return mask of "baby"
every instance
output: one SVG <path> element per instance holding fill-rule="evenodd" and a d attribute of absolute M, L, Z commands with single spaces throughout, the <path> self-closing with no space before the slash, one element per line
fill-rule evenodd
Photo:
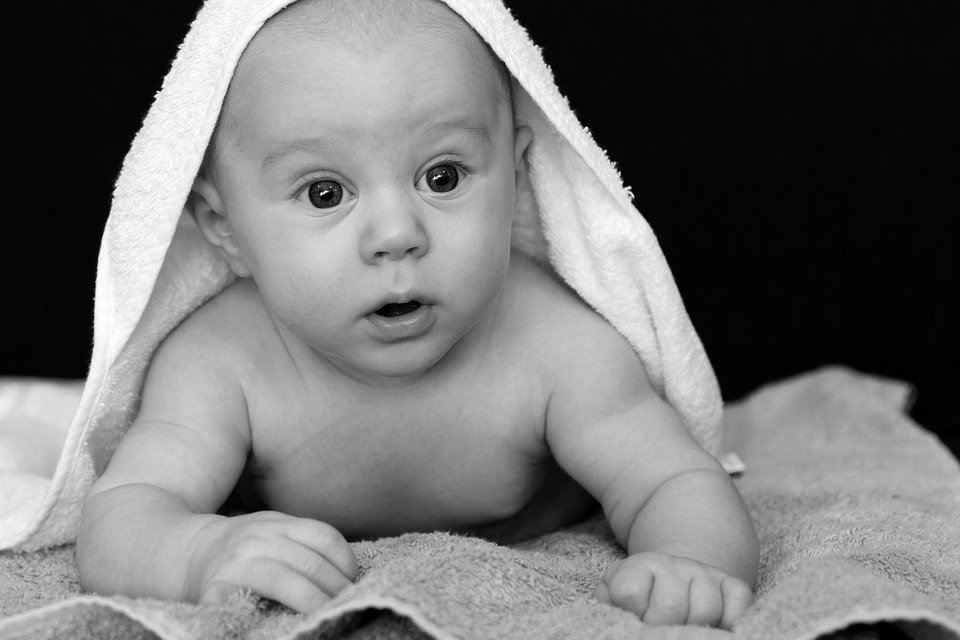
<path fill-rule="evenodd" d="M 514 123 L 508 72 L 476 33 L 437 0 L 300 0 L 269 20 L 243 52 L 192 196 L 197 225 L 239 279 L 177 327 L 156 352 L 147 374 L 138 416 L 86 500 L 77 547 L 81 583 L 87 590 L 215 603 L 244 588 L 305 613 L 316 610 L 356 578 L 357 564 L 347 540 L 435 530 L 462 532 L 505 542 L 534 537 L 580 520 L 600 505 L 628 557 L 610 567 L 594 595 L 651 623 L 729 626 L 751 603 L 758 562 L 758 542 L 743 501 L 717 461 L 698 446 L 676 412 L 653 392 L 637 354 L 620 334 L 542 268 L 510 249 L 517 183 L 523 180 L 531 131 Z M 217 512 L 235 494 L 247 513 L 228 517 Z"/>

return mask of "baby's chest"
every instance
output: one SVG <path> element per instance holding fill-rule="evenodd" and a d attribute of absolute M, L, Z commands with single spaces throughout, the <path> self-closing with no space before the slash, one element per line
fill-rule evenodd
<path fill-rule="evenodd" d="M 302 401 L 298 406 L 287 405 L 254 427 L 254 444 L 250 468 L 251 483 L 265 507 L 326 521 L 350 536 L 389 535 L 411 530 L 456 529 L 510 517 L 526 504 L 542 482 L 547 453 L 539 435 L 542 430 L 536 416 L 522 401 L 497 395 L 488 401 L 423 398 L 418 402 L 386 403 L 359 403 Z"/>

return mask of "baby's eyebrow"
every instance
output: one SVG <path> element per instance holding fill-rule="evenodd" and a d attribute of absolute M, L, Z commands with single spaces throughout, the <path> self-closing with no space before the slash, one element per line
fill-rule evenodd
<path fill-rule="evenodd" d="M 424 132 L 426 136 L 436 135 L 440 136 L 461 130 L 465 131 L 487 143 L 492 143 L 492 136 L 489 129 L 484 122 L 465 117 L 437 122 L 429 126 Z"/>
<path fill-rule="evenodd" d="M 466 117 L 435 122 L 423 130 L 422 137 L 426 138 L 435 137 L 440 137 L 461 131 L 465 131 L 470 135 L 488 144 L 492 143 L 493 138 L 487 125 L 481 121 Z M 325 148 L 329 148 L 337 145 L 336 141 L 323 137 L 313 137 L 304 139 L 297 139 L 281 146 L 266 156 L 261 162 L 261 169 L 265 170 L 290 155 L 300 152 L 310 152 Z"/>
<path fill-rule="evenodd" d="M 261 169 L 266 169 L 277 162 L 288 156 L 298 152 L 309 152 L 317 149 L 331 146 L 331 140 L 321 137 L 313 137 L 315 138 L 299 139 L 295 140 L 280 147 L 265 157 L 261 163 Z"/>

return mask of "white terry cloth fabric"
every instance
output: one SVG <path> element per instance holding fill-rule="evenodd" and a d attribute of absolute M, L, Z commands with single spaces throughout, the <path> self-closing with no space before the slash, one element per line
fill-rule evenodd
<path fill-rule="evenodd" d="M 199 12 L 123 164 L 99 253 L 94 320 L 94 345 L 89 375 L 55 470 L 40 500 L 27 500 L 0 523 L 0 549 L 32 550 L 73 540 L 83 497 L 96 476 L 103 471 L 116 445 L 136 413 L 143 376 L 155 347 L 182 319 L 224 287 L 232 279 L 229 270 L 200 237 L 185 205 L 238 59 L 259 27 L 290 0 L 209 0 Z M 539 50 L 499 0 L 444 0 L 480 34 L 512 73 L 516 119 L 532 128 L 535 137 L 526 155 L 529 170 L 514 231 L 514 246 L 547 264 L 629 340 L 641 359 L 655 389 L 680 412 L 698 442 L 717 455 L 722 404 L 714 374 L 689 319 L 654 234 L 633 205 L 615 167 L 577 119 L 556 86 Z M 3 474 L 0 493 L 18 490 L 15 474 Z"/>

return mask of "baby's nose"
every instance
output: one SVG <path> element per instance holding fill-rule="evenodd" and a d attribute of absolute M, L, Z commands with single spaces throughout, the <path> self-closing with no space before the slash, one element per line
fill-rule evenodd
<path fill-rule="evenodd" d="M 371 264 L 387 260 L 401 260 L 408 256 L 419 258 L 428 252 L 429 244 L 425 230 L 418 214 L 412 206 L 395 206 L 380 209 L 371 215 L 361 243 L 360 250 L 365 261 Z"/>

